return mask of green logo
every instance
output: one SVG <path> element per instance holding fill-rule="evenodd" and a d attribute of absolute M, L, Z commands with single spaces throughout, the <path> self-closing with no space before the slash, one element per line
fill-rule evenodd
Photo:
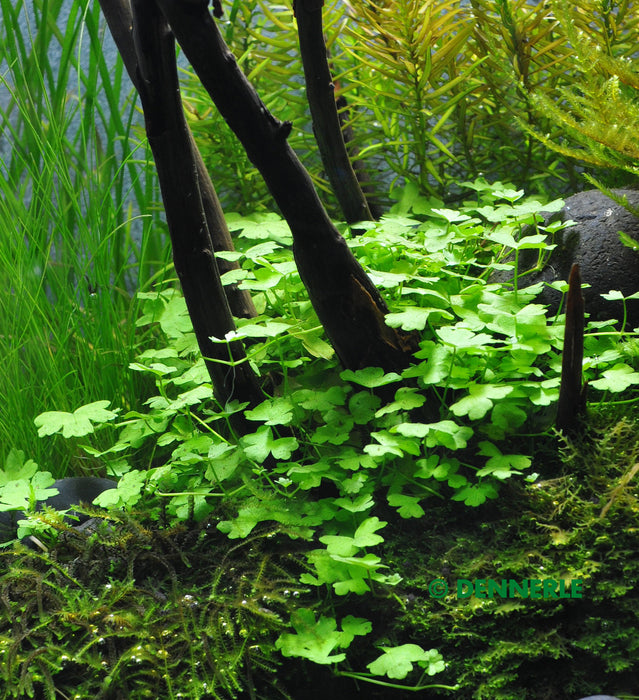
<path fill-rule="evenodd" d="M 469 598 L 473 596 L 477 598 L 507 598 L 558 599 L 574 598 L 578 599 L 582 598 L 582 579 L 525 579 L 521 580 L 509 579 L 456 579 L 456 594 L 458 599 Z M 444 598 L 449 593 L 449 587 L 446 579 L 434 579 L 429 585 L 429 592 L 432 598 Z"/>

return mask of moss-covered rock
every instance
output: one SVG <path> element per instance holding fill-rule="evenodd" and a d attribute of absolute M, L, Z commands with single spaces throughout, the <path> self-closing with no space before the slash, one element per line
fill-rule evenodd
<path fill-rule="evenodd" d="M 596 692 L 636 693 L 639 674 L 639 639 L 635 633 L 639 622 L 639 505 L 636 476 L 639 438 L 635 421 L 623 420 L 609 424 L 600 422 L 599 430 L 577 445 L 564 444 L 562 475 L 502 494 L 497 505 L 471 512 L 457 508 L 434 509 L 421 521 L 396 524 L 394 537 L 387 539 L 386 556 L 402 571 L 405 608 L 387 632 L 394 641 L 411 639 L 425 647 L 438 648 L 448 665 L 442 681 L 461 685 L 456 698 L 519 700 L 569 700 Z M 581 582 L 581 597 L 542 598 L 456 596 L 457 580 L 560 580 Z M 436 578 L 447 582 L 450 594 L 437 599 L 428 588 Z"/>

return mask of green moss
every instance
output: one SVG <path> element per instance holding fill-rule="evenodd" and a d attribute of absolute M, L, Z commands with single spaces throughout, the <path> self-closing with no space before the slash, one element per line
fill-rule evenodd
<path fill-rule="evenodd" d="M 636 420 L 594 413 L 587 435 L 577 444 L 560 443 L 561 467 L 560 475 L 505 493 L 497 506 L 470 512 L 452 507 L 445 513 L 439 507 L 419 523 L 396 523 L 393 538 L 387 537 L 386 557 L 401 567 L 406 608 L 387 631 L 395 643 L 409 639 L 437 648 L 449 665 L 441 682 L 459 683 L 461 687 L 454 697 L 478 699 L 573 698 L 604 691 L 621 694 L 633 691 L 639 668 L 639 640 L 635 633 L 639 620 L 639 542 L 637 481 L 626 479 L 637 459 L 639 442 Z M 485 598 L 456 598 L 456 579 L 580 579 L 583 583 L 582 597 L 561 599 Z M 450 594 L 440 600 L 432 597 L 427 589 L 431 580 L 447 579 Z M 535 466 L 549 475 L 554 466 L 546 461 Z"/>
<path fill-rule="evenodd" d="M 276 553 L 274 533 L 265 531 L 234 547 L 220 534 L 205 528 L 148 529 L 128 518 L 125 522 L 104 524 L 97 533 L 62 532 L 58 546 L 43 554 L 20 547 L 4 552 L 0 561 L 0 698 L 235 698 L 247 691 L 251 697 L 288 697 L 277 689 L 272 644 L 282 625 L 280 614 L 298 596 L 290 556 Z"/>
<path fill-rule="evenodd" d="M 577 443 L 544 444 L 537 452 L 534 466 L 547 477 L 527 486 L 508 485 L 497 503 L 471 510 L 456 502 L 439 502 L 419 520 L 399 520 L 391 510 L 383 554 L 391 570 L 402 574 L 403 581 L 394 591 L 377 585 L 374 597 L 332 597 L 319 606 L 318 614 L 329 606 L 336 617 L 362 613 L 375 622 L 369 644 L 359 645 L 350 660 L 356 672 L 378 655 L 377 645 L 414 644 L 439 650 L 448 666 L 436 679 L 441 685 L 459 685 L 458 692 L 431 690 L 431 695 L 478 700 L 561 700 L 604 691 L 622 695 L 633 690 L 639 667 L 639 623 L 638 498 L 634 468 L 639 453 L 638 420 L 605 412 L 592 411 L 588 433 Z M 43 554 L 18 547 L 0 557 L 0 678 L 5 698 L 103 697 L 288 698 L 282 685 L 313 698 L 313 688 L 322 688 L 335 698 L 352 697 L 357 688 L 351 678 L 331 678 L 332 669 L 288 660 L 284 667 L 273 646 L 298 599 L 310 604 L 296 584 L 301 569 L 289 543 L 283 550 L 275 533 L 266 529 L 238 544 L 205 526 L 160 528 L 126 517 L 106 523 L 95 533 L 61 529 L 58 546 Z M 577 579 L 583 582 L 582 598 L 544 599 L 456 597 L 456 579 Z M 412 697 L 408 689 L 368 686 L 367 698 Z M 435 579 L 446 579 L 451 593 L 440 600 L 429 595 L 428 585 Z"/>

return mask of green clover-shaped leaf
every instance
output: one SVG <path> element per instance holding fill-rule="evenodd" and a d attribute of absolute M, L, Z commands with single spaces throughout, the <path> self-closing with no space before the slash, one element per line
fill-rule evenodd
<path fill-rule="evenodd" d="M 633 385 L 639 384 L 639 372 L 634 371 L 631 367 L 624 363 L 618 363 L 610 369 L 603 371 L 603 375 L 600 379 L 590 382 L 590 386 L 603 391 L 608 390 L 614 392 L 621 392 Z"/>
<path fill-rule="evenodd" d="M 436 668 L 431 675 L 443 669 L 441 666 L 442 658 L 435 650 L 426 651 L 416 644 L 405 644 L 397 647 L 381 647 L 383 654 L 367 666 L 370 672 L 375 675 L 386 676 L 392 679 L 403 679 L 412 671 L 414 662 L 421 662 L 420 665 L 426 664 L 429 669 Z"/>
<path fill-rule="evenodd" d="M 82 406 L 72 413 L 64 412 L 45 412 L 37 416 L 34 421 L 40 437 L 60 433 L 66 438 L 73 437 L 80 437 L 94 432 L 94 424 L 100 424 L 111 420 L 117 416 L 118 410 L 109 412 L 106 408 L 111 402 L 104 400 Z"/>

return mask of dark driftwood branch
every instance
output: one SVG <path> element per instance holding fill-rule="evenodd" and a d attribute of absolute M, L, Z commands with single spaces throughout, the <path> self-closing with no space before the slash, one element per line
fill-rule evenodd
<path fill-rule="evenodd" d="M 136 84 L 142 103 L 147 134 L 155 160 L 171 239 L 176 272 L 180 280 L 199 346 L 212 379 L 216 396 L 223 403 L 233 398 L 256 403 L 263 399 L 256 377 L 246 361 L 231 368 L 226 364 L 229 360 L 240 361 L 245 359 L 244 349 L 237 341 L 229 345 L 211 342 L 210 336 L 222 338 L 235 327 L 217 268 L 200 193 L 200 183 L 190 134 L 185 119 L 180 96 L 173 35 L 155 3 L 144 0 L 132 0 L 133 39 L 137 61 Z"/>
<path fill-rule="evenodd" d="M 380 219 L 384 212 L 383 208 L 376 199 L 376 192 L 374 183 L 369 174 L 366 163 L 359 156 L 359 149 L 355 142 L 355 136 L 352 122 L 350 116 L 350 109 L 345 95 L 342 93 L 337 96 L 336 102 L 341 129 L 342 134 L 352 165 L 361 188 L 365 195 L 368 207 L 374 221 Z M 357 229 L 352 229 L 354 234 L 358 233 Z"/>
<path fill-rule="evenodd" d="M 581 281 L 579 265 L 573 264 L 569 278 L 569 287 L 566 304 L 565 334 L 562 361 L 562 372 L 556 424 L 557 428 L 569 434 L 575 431 L 586 410 L 586 387 L 582 385 L 583 343 L 585 319 L 584 314 L 584 301 L 581 291 Z"/>
<path fill-rule="evenodd" d="M 110 31 L 128 74 L 133 84 L 137 88 L 137 59 L 132 34 L 132 14 L 130 0 L 100 0 L 100 6 Z"/>
<path fill-rule="evenodd" d="M 130 78 L 139 93 L 138 59 L 133 39 L 133 19 L 129 0 L 100 0 L 101 8 Z M 193 142 L 192 147 L 197 169 L 200 192 L 214 251 L 233 251 L 234 247 L 217 195 L 197 147 Z M 238 317 L 255 317 L 256 311 L 249 293 L 233 284 L 225 287 L 226 294 L 233 314 Z M 217 259 L 220 274 L 239 268 L 239 264 L 221 259 Z"/>
<path fill-rule="evenodd" d="M 270 114 L 238 66 L 232 54 L 224 42 L 204 2 L 185 2 L 181 0 L 157 0 L 185 54 L 225 120 L 240 140 L 250 159 L 260 171 L 290 227 L 294 241 L 293 250 L 300 275 L 315 309 L 343 365 L 349 369 L 375 365 L 390 370 L 407 365 L 416 345 L 412 336 L 387 327 L 384 321 L 387 306 L 331 221 L 323 207 L 308 174 L 286 141 L 292 125 L 279 121 Z"/>
<path fill-rule="evenodd" d="M 325 170 L 345 218 L 348 223 L 373 219 L 372 215 L 348 154 L 335 98 L 335 88 L 331 74 L 323 32 L 322 11 L 324 0 L 295 0 L 294 7 L 297 20 L 300 49 L 304 69 L 307 97 L 313 123 L 313 129 Z"/>

